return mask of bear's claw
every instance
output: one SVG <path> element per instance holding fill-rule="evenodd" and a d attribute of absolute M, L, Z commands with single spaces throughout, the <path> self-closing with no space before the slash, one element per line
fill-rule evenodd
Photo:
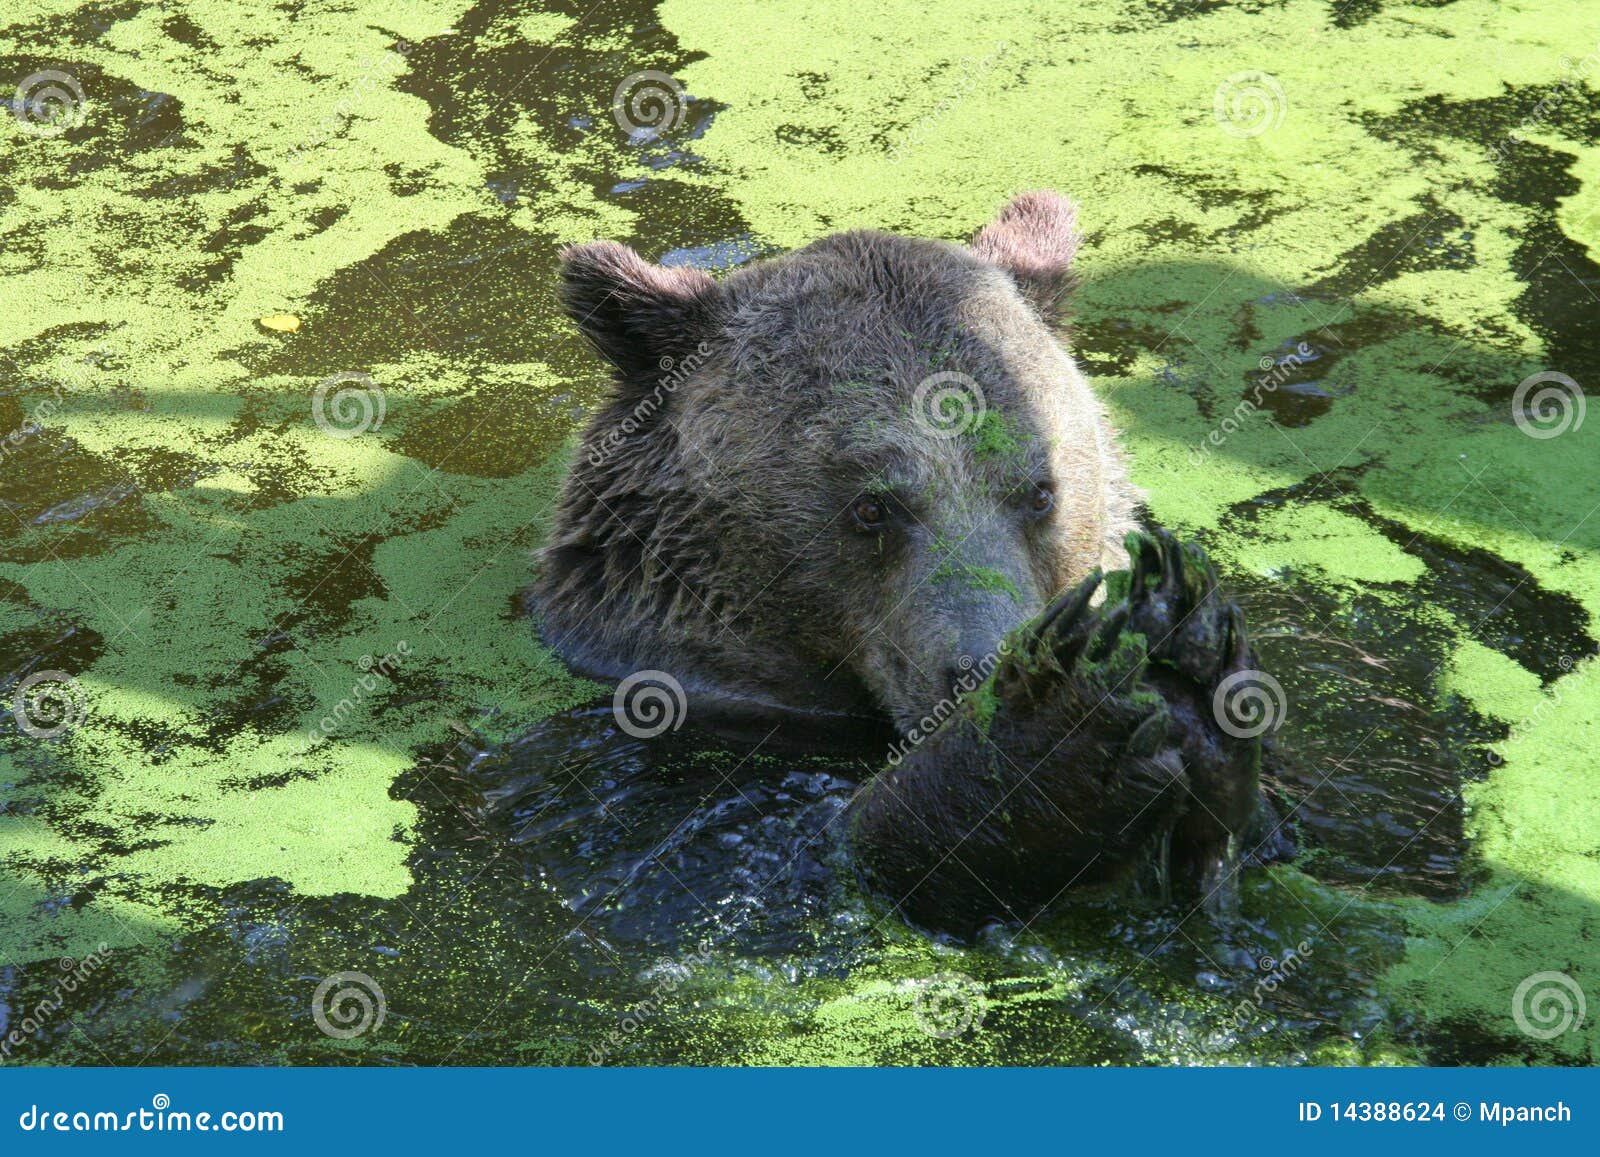
<path fill-rule="evenodd" d="M 1133 562 L 1128 594 L 1129 628 L 1146 636 L 1150 657 L 1184 674 L 1208 689 L 1228 672 L 1254 665 L 1242 616 L 1237 607 L 1222 597 L 1218 575 L 1206 553 L 1197 545 L 1178 542 L 1168 531 L 1158 529 L 1152 533 L 1133 532 L 1126 543 Z"/>
<path fill-rule="evenodd" d="M 1077 625 L 1103 579 L 1103 573 L 1100 568 L 1096 568 L 1076 586 L 1058 595 L 1041 615 L 1032 632 L 1035 638 L 1042 639 L 1070 634 Z"/>
<path fill-rule="evenodd" d="M 1241 611 L 1221 595 L 1217 571 L 1201 547 L 1180 542 L 1166 530 L 1130 533 L 1126 543 L 1131 562 L 1128 573 L 1106 576 L 1098 569 L 1055 598 L 1035 621 L 1012 637 L 1004 679 L 1022 685 L 1034 699 L 1045 696 L 1064 678 L 1083 684 L 1084 700 L 1123 703 L 1151 661 L 1186 677 L 1208 695 L 1218 681 L 1235 671 L 1253 668 L 1255 661 Z M 1096 607 L 1092 599 L 1104 587 L 1108 599 Z"/>
<path fill-rule="evenodd" d="M 1158 708 L 1150 713 L 1133 731 L 1127 742 L 1127 752 L 1132 757 L 1151 758 L 1170 745 L 1170 730 L 1171 718 L 1169 712 L 1163 708 Z"/>

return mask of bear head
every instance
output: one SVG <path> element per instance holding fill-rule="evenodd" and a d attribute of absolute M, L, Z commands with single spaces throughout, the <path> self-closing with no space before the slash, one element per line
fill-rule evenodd
<path fill-rule="evenodd" d="M 580 330 L 615 370 L 614 393 L 591 421 L 561 496 L 535 588 L 548 641 L 578 668 L 617 679 L 642 668 L 666 670 L 693 693 L 798 712 L 887 713 L 903 730 L 982 680 L 1006 633 L 1096 566 L 1119 566 L 1137 500 L 1103 411 L 1054 326 L 1079 242 L 1072 203 L 1044 191 L 1018 196 L 966 246 L 870 231 L 843 232 L 715 280 L 699 270 L 654 266 L 619 244 L 598 241 L 563 252 L 562 302 Z"/>

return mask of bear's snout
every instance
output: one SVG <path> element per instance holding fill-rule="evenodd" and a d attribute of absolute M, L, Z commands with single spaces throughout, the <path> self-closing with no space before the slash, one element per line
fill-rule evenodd
<path fill-rule="evenodd" d="M 967 635 L 955 653 L 940 666 L 940 680 L 939 691 L 953 700 L 957 700 L 977 689 L 997 664 L 1005 635 L 1016 615 L 1008 615 L 985 630 Z"/>
<path fill-rule="evenodd" d="M 1006 634 L 1027 617 L 1027 607 L 1006 591 L 968 592 L 965 598 L 926 598 L 908 601 L 907 612 L 875 633 L 872 643 L 859 654 L 858 673 L 900 727 L 905 728 L 929 718 L 943 720 L 959 700 L 977 690 L 998 665 Z"/>

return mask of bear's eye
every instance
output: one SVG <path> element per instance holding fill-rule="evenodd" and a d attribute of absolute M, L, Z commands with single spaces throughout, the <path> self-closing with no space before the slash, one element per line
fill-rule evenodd
<path fill-rule="evenodd" d="M 1034 515 L 1044 515 L 1052 509 L 1054 504 L 1054 496 L 1052 490 L 1045 486 L 1037 486 L 1028 501 L 1028 508 Z"/>
<path fill-rule="evenodd" d="M 863 496 L 857 500 L 852 509 L 853 516 L 860 526 L 870 529 L 876 529 L 882 527 L 888 513 L 881 502 L 871 497 Z"/>

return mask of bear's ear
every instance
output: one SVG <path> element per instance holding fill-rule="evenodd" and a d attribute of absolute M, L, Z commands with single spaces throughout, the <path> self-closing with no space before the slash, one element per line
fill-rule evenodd
<path fill-rule="evenodd" d="M 1025 296 L 1048 318 L 1053 315 L 1076 281 L 1071 267 L 1081 239 L 1076 225 L 1076 204 L 1049 190 L 1021 193 L 1002 209 L 998 216 L 975 235 L 970 248 L 979 256 L 1009 272 Z"/>
<path fill-rule="evenodd" d="M 565 311 L 600 354 L 620 370 L 625 379 L 653 378 L 694 349 L 709 332 L 719 288 L 710 276 L 698 269 L 651 265 L 630 248 L 614 242 L 602 241 L 566 247 L 561 254 L 559 296 Z"/>

